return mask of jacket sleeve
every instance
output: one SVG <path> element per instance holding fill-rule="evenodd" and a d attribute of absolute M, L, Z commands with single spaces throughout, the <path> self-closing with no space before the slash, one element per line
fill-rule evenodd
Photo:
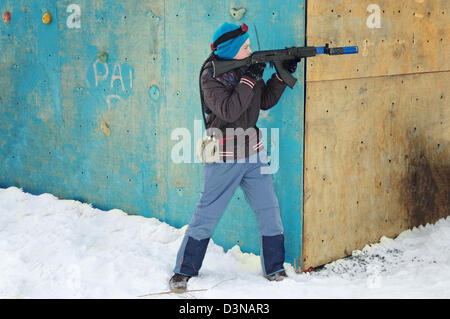
<path fill-rule="evenodd" d="M 261 102 L 260 109 L 263 110 L 267 110 L 271 108 L 276 105 L 285 89 L 287 85 L 282 79 L 278 77 L 277 73 L 275 72 L 265 85 L 262 90 Z"/>
<path fill-rule="evenodd" d="M 201 80 L 204 99 L 206 106 L 216 115 L 223 120 L 230 123 L 235 122 L 249 106 L 254 94 L 254 88 L 255 83 L 253 80 L 246 77 L 241 77 L 240 81 L 231 91 L 223 84 L 212 76 L 211 71 L 205 70 L 202 74 Z"/>

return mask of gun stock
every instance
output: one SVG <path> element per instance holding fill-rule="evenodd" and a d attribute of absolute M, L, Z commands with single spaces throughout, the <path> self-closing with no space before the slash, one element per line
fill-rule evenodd
<path fill-rule="evenodd" d="M 226 60 L 216 61 L 212 60 L 213 72 L 213 77 L 216 77 L 231 70 L 242 67 L 242 66 L 251 64 L 251 58 L 249 57 L 244 59 L 238 60 Z"/>

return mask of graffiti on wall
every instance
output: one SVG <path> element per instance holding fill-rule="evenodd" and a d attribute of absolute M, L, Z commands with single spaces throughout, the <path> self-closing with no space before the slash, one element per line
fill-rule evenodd
<path fill-rule="evenodd" d="M 114 98 L 122 102 L 122 97 L 117 94 L 113 94 L 112 95 L 113 91 L 117 91 L 117 88 L 123 92 L 121 93 L 128 94 L 133 87 L 133 71 L 129 65 L 127 64 L 114 63 L 112 70 L 111 75 L 109 75 L 110 69 L 107 62 L 103 62 L 98 59 L 92 65 L 94 81 L 95 81 L 95 87 L 103 87 L 104 91 L 111 93 L 106 96 L 106 101 L 109 110 L 111 107 L 111 102 Z M 124 76 L 128 81 L 128 88 L 126 88 L 124 81 Z"/>

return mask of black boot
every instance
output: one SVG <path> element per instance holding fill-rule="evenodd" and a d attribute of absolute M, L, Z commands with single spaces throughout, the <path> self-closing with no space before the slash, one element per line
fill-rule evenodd
<path fill-rule="evenodd" d="M 171 290 L 176 292 L 179 291 L 183 291 L 187 289 L 187 283 L 191 276 L 187 276 L 176 273 L 174 273 L 169 282 L 169 286 Z"/>
<path fill-rule="evenodd" d="M 269 276 L 266 276 L 264 277 L 270 281 L 279 281 L 283 280 L 283 279 L 288 277 L 285 271 L 284 270 L 279 272 L 278 272 Z"/>

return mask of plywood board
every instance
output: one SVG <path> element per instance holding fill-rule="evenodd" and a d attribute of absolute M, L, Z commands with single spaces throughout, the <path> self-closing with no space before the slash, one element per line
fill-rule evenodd
<path fill-rule="evenodd" d="M 359 51 L 358 55 L 328 56 L 318 56 L 308 60 L 307 71 L 307 81 L 313 81 L 376 76 L 450 70 L 450 0 L 403 0 L 399 1 L 381 0 L 376 1 L 368 0 L 356 0 L 350 1 L 334 0 L 326 1 L 312 0 L 307 2 L 307 46 L 322 46 L 327 42 L 332 46 L 359 46 Z"/>
<path fill-rule="evenodd" d="M 305 118 L 304 224 L 303 269 L 314 267 L 351 254 L 353 250 L 362 249 L 366 244 L 378 242 L 381 236 L 394 237 L 407 228 L 432 222 L 450 214 L 450 100 L 450 71 L 429 73 L 331 81 L 309 82 L 307 88 Z"/>

